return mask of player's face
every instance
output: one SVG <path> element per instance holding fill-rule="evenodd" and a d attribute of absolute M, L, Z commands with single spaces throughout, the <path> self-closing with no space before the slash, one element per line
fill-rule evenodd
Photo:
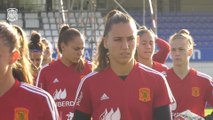
<path fill-rule="evenodd" d="M 189 61 L 189 59 L 192 54 L 192 49 L 190 49 L 188 41 L 185 39 L 176 39 L 172 41 L 170 45 L 171 45 L 171 56 L 173 60 L 173 64 L 176 65 L 184 65 L 188 63 Z"/>
<path fill-rule="evenodd" d="M 66 44 L 62 43 L 62 58 L 64 58 L 64 59 L 68 64 L 77 63 L 78 63 L 83 56 L 84 52 L 85 44 L 83 38 L 79 36 L 80 37 L 76 37 L 72 40 L 71 40 Z"/>
<path fill-rule="evenodd" d="M 139 57 L 143 59 L 152 59 L 153 53 L 154 55 L 155 45 L 155 40 L 154 36 L 153 36 L 149 33 L 144 33 L 140 38 L 140 43 L 138 47 L 137 48 L 137 52 Z"/>
<path fill-rule="evenodd" d="M 132 25 L 129 23 L 120 23 L 116 24 L 113 24 L 110 31 L 109 31 L 108 35 L 105 40 L 104 44 L 105 48 L 106 48 L 109 50 L 109 54 L 110 62 L 113 63 L 125 64 L 129 62 L 134 59 L 134 57 L 136 46 L 136 36 L 137 38 L 136 32 L 136 28 Z"/>
<path fill-rule="evenodd" d="M 30 58 L 33 64 L 38 68 L 41 66 L 43 58 L 42 52 L 32 51 L 30 53 Z"/>
<path fill-rule="evenodd" d="M 4 41 L 0 36 L 0 52 L 1 50 L 0 55 L 0 79 L 2 79 L 3 75 L 6 74 L 7 70 L 8 72 L 9 67 L 11 64 L 11 53 L 9 51 L 9 47 L 5 45 Z"/>
<path fill-rule="evenodd" d="M 44 52 L 44 58 L 46 58 L 46 59 L 52 56 L 50 55 L 52 54 L 50 48 L 48 47 L 47 46 Z"/>

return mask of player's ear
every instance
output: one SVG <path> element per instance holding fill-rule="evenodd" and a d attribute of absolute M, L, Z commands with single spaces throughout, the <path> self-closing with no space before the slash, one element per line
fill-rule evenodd
<path fill-rule="evenodd" d="M 192 56 L 193 54 L 193 49 L 191 47 L 188 51 L 188 56 Z"/>
<path fill-rule="evenodd" d="M 107 39 L 108 38 L 104 37 L 102 39 L 103 44 L 106 49 L 108 49 L 108 44 L 109 44 Z"/>
<path fill-rule="evenodd" d="M 141 36 L 137 35 L 136 40 L 136 47 L 138 47 L 140 43 L 140 37 Z"/>
<path fill-rule="evenodd" d="M 64 50 L 66 46 L 67 45 L 63 42 L 61 42 L 60 45 L 61 51 L 65 51 Z"/>
<path fill-rule="evenodd" d="M 20 56 L 19 51 L 16 50 L 12 52 L 11 55 L 11 61 L 10 62 L 11 64 L 15 62 L 19 59 Z"/>

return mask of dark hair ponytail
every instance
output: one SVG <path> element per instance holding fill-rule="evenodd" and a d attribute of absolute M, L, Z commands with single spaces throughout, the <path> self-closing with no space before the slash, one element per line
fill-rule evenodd
<path fill-rule="evenodd" d="M 65 38 L 64 37 L 65 30 L 66 32 L 69 28 L 69 25 L 65 24 L 64 25 L 63 24 L 59 33 L 58 44 L 58 46 L 59 52 L 62 53 L 61 46 L 60 46 L 62 42 L 66 41 L 61 39 Z"/>
<path fill-rule="evenodd" d="M 96 59 L 97 60 L 93 62 L 97 65 L 97 69 L 96 67 L 95 71 L 100 71 L 107 67 L 109 63 L 108 51 L 109 50 L 105 48 L 104 45 L 104 41 L 103 38 L 99 45 L 98 50 L 99 53 Z"/>

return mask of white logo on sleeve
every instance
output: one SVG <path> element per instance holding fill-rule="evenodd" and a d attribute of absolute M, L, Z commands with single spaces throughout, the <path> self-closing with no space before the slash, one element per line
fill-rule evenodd
<path fill-rule="evenodd" d="M 53 95 L 54 97 L 53 96 L 54 100 L 61 100 L 66 98 L 67 96 L 67 94 L 66 89 L 62 90 L 61 89 L 59 90 L 56 89 L 56 90 Z"/>
<path fill-rule="evenodd" d="M 100 115 L 99 120 L 120 120 L 121 119 L 121 115 L 120 110 L 118 107 L 115 112 L 112 107 L 111 109 L 108 113 L 108 111 L 106 108 L 105 111 Z"/>
<path fill-rule="evenodd" d="M 106 100 L 110 98 L 105 94 L 105 93 L 101 96 L 100 100 Z"/>

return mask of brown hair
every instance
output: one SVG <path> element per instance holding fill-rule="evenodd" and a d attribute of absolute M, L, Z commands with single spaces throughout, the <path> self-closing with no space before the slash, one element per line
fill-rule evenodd
<path fill-rule="evenodd" d="M 43 52 L 44 50 L 44 46 L 41 41 L 41 37 L 40 33 L 36 32 L 37 31 L 32 31 L 30 39 L 30 43 L 28 45 L 30 51 L 38 51 Z"/>
<path fill-rule="evenodd" d="M 142 36 L 147 33 L 148 33 L 152 36 L 154 37 L 155 35 L 153 31 L 146 28 L 148 27 L 145 26 L 141 26 L 138 31 L 137 34 L 138 35 L 141 37 Z M 137 61 L 138 59 L 138 53 L 136 49 L 135 58 Z M 141 43 L 141 38 L 140 41 Z"/>
<path fill-rule="evenodd" d="M 109 58 L 107 54 L 108 54 L 108 48 L 107 50 L 104 46 L 104 42 L 103 38 L 106 37 L 107 37 L 108 34 L 114 24 L 123 23 L 133 23 L 135 26 L 136 29 L 136 25 L 133 19 L 127 14 L 120 12 L 122 11 L 115 10 L 110 11 L 106 16 L 105 19 L 105 23 L 104 34 L 102 39 L 98 47 L 98 52 L 96 60 L 94 62 L 97 66 L 95 70 L 98 71 L 100 71 L 104 69 L 108 66 L 110 61 L 109 62 Z"/>
<path fill-rule="evenodd" d="M 155 35 L 153 31 L 149 29 L 146 28 L 146 26 L 141 26 L 139 29 L 137 34 L 140 36 L 141 36 L 146 33 L 149 33 L 154 36 Z"/>
<path fill-rule="evenodd" d="M 58 43 L 58 48 L 60 53 L 62 53 L 61 44 L 61 43 L 68 44 L 68 42 L 74 40 L 74 38 L 82 36 L 80 37 L 84 38 L 82 34 L 81 35 L 80 31 L 74 28 L 69 27 L 69 25 L 64 24 L 61 29 L 59 34 Z M 76 64 L 76 70 L 81 72 L 82 71 L 84 67 L 85 61 L 81 58 L 80 62 Z"/>

